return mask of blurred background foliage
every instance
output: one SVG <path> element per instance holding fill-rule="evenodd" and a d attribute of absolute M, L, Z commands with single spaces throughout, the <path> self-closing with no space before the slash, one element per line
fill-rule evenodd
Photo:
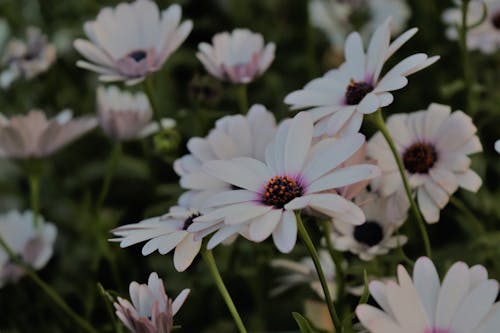
<path fill-rule="evenodd" d="M 194 28 L 187 40 L 154 77 L 155 92 L 162 114 L 176 119 L 178 140 L 172 139 L 162 151 L 155 150 L 154 137 L 141 142 L 126 143 L 102 214 L 93 214 L 92 207 L 98 194 L 112 147 L 111 142 L 98 128 L 52 158 L 45 169 L 42 180 L 41 211 L 43 216 L 57 225 L 59 230 L 54 257 L 40 273 L 41 277 L 56 289 L 73 308 L 91 320 L 101 332 L 111 331 L 110 319 L 96 284 L 98 280 L 105 288 L 128 298 L 128 283 L 134 281 L 145 282 L 151 271 L 157 271 L 166 282 L 167 292 L 173 297 L 183 288 L 191 288 L 192 292 L 182 310 L 175 318 L 185 332 L 219 333 L 236 332 L 228 311 L 209 277 L 207 268 L 198 258 L 185 274 L 174 271 L 171 257 L 154 254 L 144 258 L 140 253 L 140 245 L 124 249 L 113 243 L 108 244 L 109 230 L 118 225 L 137 222 L 144 218 L 166 213 L 181 192 L 171 165 L 174 159 L 186 153 L 185 143 L 192 135 L 204 136 L 219 116 L 239 112 L 233 86 L 220 83 L 209 77 L 195 56 L 198 43 L 210 40 L 215 33 L 237 27 L 246 27 L 263 34 L 266 41 L 277 43 L 276 59 L 265 75 L 249 86 L 249 103 L 264 103 L 280 120 L 290 114 L 282 101 L 285 95 L 340 63 L 342 46 L 336 44 L 334 53 L 325 35 L 308 24 L 306 0 L 196 0 L 179 0 L 185 18 L 193 20 Z M 477 195 L 461 190 L 454 196 L 461 201 L 444 208 L 440 223 L 428 227 L 436 259 L 442 271 L 457 260 L 486 265 L 494 278 L 500 279 L 500 188 L 500 158 L 493 150 L 493 142 L 500 137 L 499 55 L 487 56 L 471 52 L 478 96 L 473 115 L 485 152 L 474 157 L 473 167 L 485 181 Z M 98 84 L 97 75 L 74 66 L 79 56 L 72 46 L 73 39 L 83 36 L 82 23 L 94 18 L 102 7 L 119 3 L 118 1 L 0 0 L 0 17 L 8 23 L 8 37 L 24 37 L 25 27 L 38 25 L 58 49 L 57 63 L 47 72 L 30 81 L 18 80 L 8 89 L 0 91 L 0 112 L 9 115 L 25 113 L 32 108 L 40 108 L 53 115 L 64 108 L 72 108 L 77 115 L 95 114 L 95 90 Z M 315 296 L 307 288 L 297 289 L 274 298 L 268 296 L 278 272 L 269 267 L 270 259 L 281 256 L 268 242 L 257 245 L 239 239 L 233 246 L 216 248 L 215 254 L 229 289 L 250 331 L 255 332 L 297 330 L 290 312 L 302 312 L 304 300 Z M 459 46 L 445 38 L 440 14 L 452 1 L 408 1 L 412 11 L 409 26 L 417 26 L 421 30 L 390 62 L 386 68 L 415 52 L 441 55 L 441 60 L 430 68 L 411 77 L 409 86 L 395 94 L 395 102 L 385 110 L 386 114 L 424 109 L 432 102 L 448 104 L 457 110 L 465 107 L 462 78 L 463 72 Z M 59 312 L 32 282 L 27 278 L 0 289 L 0 332 L 73 332 L 73 323 Z M 27 181 L 15 163 L 0 160 L 0 213 L 15 208 L 23 210 L 29 208 Z M 360 284 L 363 268 L 375 276 L 386 276 L 393 273 L 399 257 L 393 252 L 368 264 L 346 253 L 352 285 Z M 424 252 L 416 226 L 410 222 L 401 229 L 411 239 L 405 249 L 413 260 Z M 299 244 L 291 256 L 299 258 L 306 254 Z M 488 231 L 480 233 L 474 228 L 473 218 Z M 162 9 L 173 1 L 156 1 Z M 367 127 L 362 130 L 370 136 L 374 129 Z"/>

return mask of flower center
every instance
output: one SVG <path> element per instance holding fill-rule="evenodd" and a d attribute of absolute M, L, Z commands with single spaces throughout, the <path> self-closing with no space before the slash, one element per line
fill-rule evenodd
<path fill-rule="evenodd" d="M 406 150 L 403 155 L 403 162 L 406 169 L 412 174 L 417 173 L 423 174 L 428 172 L 433 166 L 437 160 L 438 156 L 436 151 L 433 145 L 425 143 L 415 143 Z"/>
<path fill-rule="evenodd" d="M 494 27 L 498 30 L 500 30 L 500 11 L 496 11 L 498 12 L 495 12 L 491 19 L 491 21 Z"/>
<path fill-rule="evenodd" d="M 203 214 L 198 213 L 194 213 L 188 217 L 184 222 L 182 230 L 187 230 L 190 225 L 192 224 L 194 219 L 202 215 Z"/>
<path fill-rule="evenodd" d="M 142 60 L 146 58 L 147 54 L 145 51 L 141 50 L 137 50 L 132 52 L 127 56 L 133 59 L 137 62 L 139 62 Z"/>
<path fill-rule="evenodd" d="M 365 82 L 355 82 L 355 81 L 351 79 L 351 81 L 347 88 L 346 95 L 345 93 L 346 103 L 349 105 L 354 105 L 359 104 L 364 97 L 370 92 L 373 91 L 374 87 L 370 84 Z"/>
<path fill-rule="evenodd" d="M 264 191 L 262 195 L 262 203 L 269 206 L 273 206 L 277 208 L 282 209 L 286 204 L 294 199 L 294 198 L 299 197 L 303 194 L 303 189 L 301 185 L 295 180 L 290 177 L 286 176 L 275 176 L 269 180 L 264 188 Z"/>
<path fill-rule="evenodd" d="M 383 237 L 383 230 L 380 224 L 374 221 L 367 221 L 360 225 L 355 226 L 354 231 L 354 236 L 355 240 L 366 245 L 370 246 L 370 247 L 378 244 L 382 241 Z"/>

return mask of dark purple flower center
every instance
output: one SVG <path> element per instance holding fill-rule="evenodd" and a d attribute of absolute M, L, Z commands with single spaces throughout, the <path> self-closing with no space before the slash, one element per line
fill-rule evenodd
<path fill-rule="evenodd" d="M 374 89 L 374 88 L 371 84 L 364 82 L 356 82 L 352 79 L 350 83 L 347 87 L 346 94 L 345 93 L 346 103 L 349 105 L 355 105 L 359 104 L 364 97 Z"/>
<path fill-rule="evenodd" d="M 422 174 L 428 173 L 428 172 L 434 165 L 438 158 L 437 153 L 433 145 L 426 143 L 416 143 L 407 148 L 403 155 L 403 163 L 407 171 L 413 174 L 417 173 Z"/>
<path fill-rule="evenodd" d="M 380 224 L 374 221 L 366 221 L 364 224 L 358 225 L 354 227 L 354 239 L 360 243 L 364 244 L 371 247 L 376 245 L 380 243 L 384 237 L 383 230 Z"/>
<path fill-rule="evenodd" d="M 144 59 L 146 58 L 147 54 L 144 50 L 137 50 L 132 52 L 127 56 L 133 59 L 137 62 L 139 62 Z"/>
<path fill-rule="evenodd" d="M 202 215 L 199 213 L 194 213 L 188 217 L 184 222 L 182 230 L 187 230 L 189 226 L 193 223 L 193 220 Z"/>
<path fill-rule="evenodd" d="M 495 12 L 491 19 L 491 21 L 493 25 L 496 29 L 500 30 L 500 11 L 496 11 L 498 12 Z"/>
<path fill-rule="evenodd" d="M 302 186 L 298 182 L 292 178 L 287 176 L 275 176 L 269 180 L 264 188 L 264 192 L 262 194 L 262 202 L 266 205 L 281 209 L 289 202 L 295 198 L 299 197 L 303 194 L 304 190 Z"/>

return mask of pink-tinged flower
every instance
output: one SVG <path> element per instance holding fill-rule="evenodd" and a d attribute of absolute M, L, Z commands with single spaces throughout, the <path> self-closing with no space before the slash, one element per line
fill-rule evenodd
<path fill-rule="evenodd" d="M 173 301 L 166 294 L 162 279 L 161 281 L 155 271 L 149 275 L 148 284 L 140 284 L 134 281 L 130 284 L 129 289 L 132 305 L 128 300 L 118 297 L 114 305 L 118 317 L 131 332 L 136 333 L 168 333 L 172 332 L 173 326 L 173 318 L 185 301 L 190 291 L 189 289 L 184 289 Z"/>
<path fill-rule="evenodd" d="M 484 22 L 473 28 L 468 30 L 467 35 L 467 48 L 473 50 L 478 50 L 485 54 L 492 54 L 499 50 L 500 46 L 500 2 L 497 0 L 482 0 L 480 1 L 470 1 L 468 6 L 467 24 L 471 25 L 479 22 L 483 14 L 483 3 L 487 8 L 487 15 Z M 462 25 L 462 12 L 460 7 L 450 8 L 444 11 L 442 17 L 443 21 L 449 26 L 446 32 L 447 37 L 452 40 L 457 40 L 459 37 L 459 32 L 456 27 Z"/>
<path fill-rule="evenodd" d="M 144 93 L 140 92 L 134 94 L 124 91 L 120 91 L 117 87 L 113 86 L 106 88 L 100 86 L 97 91 L 97 109 L 99 122 L 105 133 L 113 139 L 117 141 L 123 141 L 143 138 L 159 130 L 157 122 L 151 122 L 153 114 L 148 100 Z M 171 119 L 162 119 L 162 125 L 166 128 L 170 128 L 175 125 L 175 121 Z"/>
<path fill-rule="evenodd" d="M 174 169 L 180 177 L 180 184 L 182 188 L 189 190 L 180 197 L 179 202 L 182 206 L 201 209 L 205 200 L 217 193 L 231 189 L 231 185 L 203 172 L 201 168 L 202 164 L 211 160 L 231 159 L 237 157 L 250 157 L 264 162 L 265 149 L 272 140 L 276 131 L 276 121 L 273 114 L 261 105 L 253 105 L 246 116 L 240 115 L 232 115 L 223 117 L 216 121 L 215 128 L 204 138 L 195 137 L 190 139 L 186 145 L 190 153 L 174 161 Z"/>
<path fill-rule="evenodd" d="M 57 233 L 56 227 L 52 224 L 44 221 L 43 217 L 38 216 L 37 221 L 37 226 L 34 225 L 32 212 L 28 211 L 21 213 L 17 211 L 10 211 L 9 213 L 0 215 L 0 236 L 7 244 L 12 251 L 25 263 L 34 269 L 38 270 L 44 267 L 52 256 L 54 244 Z M 9 282 L 15 282 L 25 274 L 24 269 L 12 262 L 6 252 L 0 248 L 0 287 Z"/>
<path fill-rule="evenodd" d="M 90 40 L 77 39 L 74 43 L 74 47 L 89 61 L 77 61 L 78 66 L 101 74 L 99 78 L 102 81 L 126 81 L 127 84 L 131 85 L 141 82 L 149 74 L 159 70 L 167 59 L 180 45 L 186 39 L 192 28 L 192 21 L 186 21 L 179 25 L 181 17 L 181 7 L 175 4 L 160 13 L 159 9 L 155 2 L 150 0 L 138 0 L 132 3 L 122 3 L 114 8 L 106 7 L 100 11 L 95 21 L 86 22 L 84 26 L 85 33 Z"/>
<path fill-rule="evenodd" d="M 413 281 L 403 266 L 398 266 L 398 277 L 399 283 L 392 281 L 385 283 L 375 281 L 370 283 L 369 287 L 371 295 L 382 309 L 369 305 L 359 305 L 356 309 L 356 314 L 363 325 L 372 333 L 490 333 L 497 332 L 500 325 L 500 303 L 494 303 L 499 289 L 497 281 L 488 278 L 488 273 L 483 266 L 477 265 L 469 268 L 464 262 L 457 262 L 449 270 L 441 284 L 434 264 L 428 258 L 423 257 L 416 261 L 413 273 Z"/>
<path fill-rule="evenodd" d="M 274 59 L 275 47 L 275 43 L 269 43 L 264 46 L 264 41 L 261 34 L 254 33 L 247 29 L 236 29 L 231 32 L 223 32 L 215 35 L 212 39 L 212 45 L 205 43 L 200 43 L 198 47 L 199 51 L 196 55 L 210 74 L 217 78 L 235 83 L 249 83 L 266 71 Z"/>
<path fill-rule="evenodd" d="M 415 193 L 419 207 L 427 223 L 434 223 L 439 221 L 440 210 L 446 205 L 450 197 L 460 186 L 470 191 L 476 192 L 482 184 L 481 178 L 470 168 L 471 160 L 467 155 L 482 151 L 482 146 L 476 134 L 476 129 L 470 117 L 461 111 L 452 112 L 449 106 L 437 104 L 431 104 L 428 109 L 407 114 L 398 114 L 387 118 L 387 127 L 395 142 L 396 147 L 403 162 L 410 186 Z M 397 192 L 402 193 L 403 184 L 396 163 L 387 143 L 379 131 L 368 142 L 368 155 L 377 161 L 382 171 L 382 176 L 372 181 L 372 188 L 385 196 L 393 194 Z"/>
<path fill-rule="evenodd" d="M 297 233 L 295 210 L 310 208 L 333 218 L 342 218 L 354 224 L 362 224 L 365 218 L 360 208 L 340 195 L 327 192 L 338 188 L 364 180 L 373 178 L 381 173 L 377 166 L 366 164 L 355 165 L 342 168 L 336 168 L 356 152 L 365 142 L 364 135 L 356 134 L 340 139 L 325 139 L 312 146 L 313 126 L 311 117 L 306 113 L 299 113 L 296 117 L 281 124 L 273 141 L 268 145 L 265 155 L 265 163 L 255 159 L 245 157 L 228 160 L 217 160 L 204 163 L 203 170 L 210 175 L 234 186 L 235 189 L 219 193 L 209 198 L 204 206 L 215 209 L 197 218 L 188 230 L 195 231 L 211 225 L 224 225 L 230 227 L 216 232 L 207 244 L 210 249 L 226 238 L 238 233 L 255 242 L 261 242 L 272 234 L 275 245 L 282 252 L 290 252 L 295 245 Z"/>
<path fill-rule="evenodd" d="M 28 114 L 13 116 L 9 119 L 0 114 L 0 157 L 5 157 L 18 159 L 37 158 L 41 158 L 51 155 L 64 146 L 94 128 L 97 124 L 97 120 L 93 117 L 83 117 L 72 120 L 72 111 L 65 110 L 58 114 L 55 118 L 47 119 L 45 113 L 39 110 L 32 110 Z"/>
<path fill-rule="evenodd" d="M 27 38 L 26 42 L 16 39 L 12 40 L 7 44 L 2 64 L 8 68 L 0 74 L 0 85 L 3 89 L 9 87 L 12 81 L 21 76 L 28 80 L 48 70 L 56 59 L 56 51 L 55 46 L 49 43 L 46 36 L 42 34 L 41 29 L 34 27 L 29 27 L 26 32 Z"/>
<path fill-rule="evenodd" d="M 197 210 L 192 210 L 179 206 L 170 207 L 169 213 L 159 217 L 150 218 L 137 223 L 121 226 L 111 231 L 114 235 L 119 237 L 110 240 L 120 242 L 120 247 L 124 248 L 142 242 L 147 241 L 142 250 L 142 254 L 145 256 L 157 251 L 161 254 L 166 254 L 174 249 L 174 265 L 177 271 L 182 272 L 188 268 L 200 250 L 202 239 L 195 233 L 191 233 L 187 231 L 188 227 L 193 223 L 193 219 L 201 215 Z"/>
<path fill-rule="evenodd" d="M 366 53 L 365 53 L 360 35 L 356 32 L 350 34 L 346 40 L 345 49 L 345 61 L 338 69 L 330 71 L 320 78 L 315 79 L 307 84 L 303 89 L 288 94 L 285 98 L 285 103 L 290 104 L 293 110 L 308 108 L 315 123 L 315 136 L 326 134 L 331 135 L 346 135 L 358 132 L 361 126 L 364 114 L 369 114 L 392 103 L 394 98 L 391 92 L 405 87 L 409 81 L 406 77 L 429 66 L 440 58 L 436 56 L 429 58 L 426 54 L 422 53 L 415 54 L 404 59 L 381 77 L 382 68 L 386 61 L 405 43 L 417 32 L 416 28 L 408 30 L 390 44 L 390 18 L 374 32 Z"/>

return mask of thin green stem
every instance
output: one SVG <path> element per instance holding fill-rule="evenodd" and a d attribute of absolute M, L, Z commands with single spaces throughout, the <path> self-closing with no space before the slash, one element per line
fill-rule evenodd
<path fill-rule="evenodd" d="M 114 172 L 116 168 L 117 162 L 121 153 L 121 144 L 117 142 L 114 147 L 111 153 L 110 157 L 108 161 L 107 169 L 99 195 L 97 200 L 96 207 L 96 211 L 99 212 L 101 207 L 105 200 L 109 191 L 112 178 Z"/>
<path fill-rule="evenodd" d="M 240 109 L 240 113 L 244 115 L 248 112 L 248 104 L 247 89 L 247 85 L 245 84 L 241 84 L 237 87 L 238 91 L 238 104 Z"/>
<path fill-rule="evenodd" d="M 111 320 L 113 328 L 113 331 L 117 333 L 123 333 L 122 326 L 118 324 L 114 312 L 112 304 L 113 303 L 112 298 L 100 283 L 97 283 L 97 287 L 105 305 L 106 310 Z"/>
<path fill-rule="evenodd" d="M 15 262 L 18 266 L 24 270 L 28 277 L 40 287 L 55 304 L 81 327 L 85 331 L 91 333 L 98 333 L 90 324 L 72 310 L 58 294 L 51 287 L 38 277 L 38 275 L 27 265 L 16 256 L 16 255 L 4 240 L 0 236 L 0 245 L 6 252 L 11 260 Z"/>
<path fill-rule="evenodd" d="M 380 131 L 386 140 L 395 159 L 402 179 L 405 191 L 411 206 L 411 209 L 416 220 L 424 243 L 425 251 L 427 257 L 431 258 L 432 254 L 431 247 L 425 224 L 419 210 L 414 198 L 411 192 L 411 188 L 407 179 L 405 169 L 394 142 L 386 126 L 385 122 L 383 118 L 381 109 L 379 109 L 373 115 L 372 113 L 371 119 Z"/>
<path fill-rule="evenodd" d="M 318 254 L 310 237 L 303 223 L 301 218 L 300 211 L 297 211 L 295 215 L 296 215 L 296 219 L 298 228 L 298 232 L 312 259 L 319 278 L 324 293 L 327 306 L 333 323 L 335 328 L 335 332 L 342 333 L 342 327 L 341 322 L 335 308 L 330 291 L 320 262 Z"/>
<path fill-rule="evenodd" d="M 345 290 L 345 274 L 344 270 L 342 266 L 342 258 L 340 254 L 335 250 L 331 241 L 330 234 L 330 227 L 331 221 L 323 221 L 323 235 L 325 239 L 328 251 L 334 263 L 335 267 L 335 274 L 339 300 L 343 297 Z M 343 304 L 340 300 L 339 304 L 340 303 Z"/>
<path fill-rule="evenodd" d="M 459 39 L 460 45 L 462 52 L 462 56 L 464 75 L 464 84 L 466 95 L 466 111 L 471 114 L 473 105 L 472 101 L 473 97 L 473 90 L 472 69 L 470 65 L 470 61 L 469 54 L 467 46 L 467 34 L 469 29 L 467 20 L 468 18 L 469 0 L 463 0 L 461 8 L 462 15 L 462 19 L 461 24 L 459 31 Z"/>
<path fill-rule="evenodd" d="M 164 128 L 161 121 L 161 118 L 156 100 L 154 96 L 154 90 L 153 86 L 152 77 L 151 76 L 146 78 L 143 82 L 143 87 L 146 94 L 150 103 L 151 109 L 152 109 L 154 118 L 158 125 L 158 130 L 163 130 Z"/>
<path fill-rule="evenodd" d="M 203 245 L 201 253 L 203 258 L 208 266 L 213 279 L 230 312 L 237 326 L 240 333 L 248 333 L 230 295 L 226 287 L 225 286 L 217 266 L 211 250 L 206 249 L 205 245 Z"/>
<path fill-rule="evenodd" d="M 30 194 L 30 203 L 33 216 L 33 224 L 36 229 L 38 226 L 39 204 L 39 176 L 35 174 L 30 174 L 29 176 Z"/>

